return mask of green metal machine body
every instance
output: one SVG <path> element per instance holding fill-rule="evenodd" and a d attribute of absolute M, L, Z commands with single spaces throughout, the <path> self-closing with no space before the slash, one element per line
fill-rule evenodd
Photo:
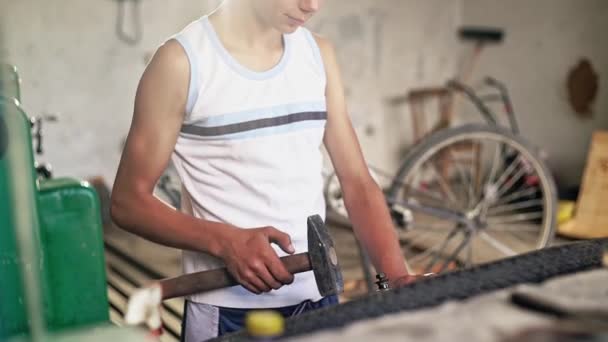
<path fill-rule="evenodd" d="M 45 305 L 48 310 L 46 319 L 49 329 L 53 330 L 93 323 L 108 321 L 109 317 L 102 230 L 99 202 L 95 189 L 87 183 L 65 178 L 41 181 L 38 192 L 39 216 L 43 257 L 45 264 L 45 282 L 49 291 Z"/>
<path fill-rule="evenodd" d="M 35 233 L 39 231 L 35 180 L 31 141 L 29 131 L 29 123 L 15 100 L 0 99 L 0 340 L 6 336 L 24 331 L 27 327 L 26 303 L 21 268 L 27 265 L 22 265 L 18 247 L 15 227 L 24 222 L 30 226 L 23 228 L 28 229 Z M 39 235 L 37 235 L 34 244 L 40 245 Z"/>
<path fill-rule="evenodd" d="M 5 97 L 0 92 L 0 341 L 4 341 L 6 337 L 27 338 L 32 332 L 34 323 L 31 317 L 39 317 L 45 331 L 53 331 L 60 334 L 67 329 L 72 331 L 95 325 L 109 326 L 109 318 L 101 219 L 98 198 L 94 189 L 85 182 L 69 179 L 38 180 L 34 168 L 30 121 L 15 98 Z M 18 88 L 0 88 L 11 89 L 11 96 L 19 95 Z"/>

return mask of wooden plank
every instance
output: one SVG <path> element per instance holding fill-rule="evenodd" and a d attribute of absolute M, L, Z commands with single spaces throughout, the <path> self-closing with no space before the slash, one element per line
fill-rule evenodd
<path fill-rule="evenodd" d="M 104 240 L 125 253 L 161 274 L 168 276 L 176 276 L 181 274 L 181 250 L 176 249 L 157 244 L 135 235 L 129 233 L 116 227 L 106 226 L 104 234 Z"/>
<path fill-rule="evenodd" d="M 606 210 L 606 203 L 608 203 L 608 131 L 596 131 L 593 135 L 579 195 L 577 202 L 575 215 L 574 219 L 564 224 L 559 226 L 558 231 L 560 234 L 571 237 L 588 239 L 595 238 L 603 238 L 608 237 L 608 210 Z"/>
<path fill-rule="evenodd" d="M 124 312 L 126 310 L 127 300 L 123 295 L 124 294 L 131 295 L 136 288 L 133 286 L 114 272 L 110 270 L 108 273 L 108 281 L 113 285 L 109 289 L 110 297 L 110 301 L 121 310 Z M 164 327 L 173 330 L 178 336 L 181 330 L 181 308 L 178 312 L 180 315 L 176 316 L 164 308 L 161 311 L 161 317 Z M 164 333 L 169 335 L 169 332 Z"/>
<path fill-rule="evenodd" d="M 106 261 L 108 265 L 108 272 L 115 274 L 119 269 L 121 273 L 127 274 L 130 279 L 135 282 L 135 285 L 131 285 L 139 288 L 149 284 L 154 281 L 149 278 L 142 272 L 135 267 L 117 257 L 111 253 L 106 253 Z M 176 312 L 181 318 L 184 304 L 184 298 L 173 298 L 175 299 L 163 301 L 163 305 Z"/>
<path fill-rule="evenodd" d="M 124 320 L 121 314 L 117 311 L 112 308 L 111 307 L 109 313 L 110 317 L 110 321 L 114 324 L 118 326 L 123 326 L 124 324 Z"/>
<path fill-rule="evenodd" d="M 117 309 L 123 312 L 123 314 L 126 309 L 127 301 L 128 300 L 117 291 L 111 287 L 108 287 L 108 294 L 109 302 L 113 305 L 117 307 Z"/>

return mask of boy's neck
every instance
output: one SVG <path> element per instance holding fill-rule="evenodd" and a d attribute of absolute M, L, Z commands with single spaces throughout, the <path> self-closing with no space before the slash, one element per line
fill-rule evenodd
<path fill-rule="evenodd" d="M 232 0 L 226 2 L 215 11 L 209 15 L 209 18 L 219 36 L 226 42 L 233 46 L 249 49 L 260 49 L 264 50 L 277 48 L 282 46 L 282 33 L 265 23 L 261 17 L 257 16 L 249 0 Z"/>

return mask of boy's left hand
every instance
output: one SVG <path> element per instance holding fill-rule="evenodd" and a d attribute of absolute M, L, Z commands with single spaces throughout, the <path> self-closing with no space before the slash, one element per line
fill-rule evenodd
<path fill-rule="evenodd" d="M 427 277 L 433 276 L 436 274 L 432 273 L 427 273 L 425 274 L 410 274 L 394 279 L 396 280 L 391 280 L 389 279 L 390 288 L 397 288 L 405 286 Z"/>

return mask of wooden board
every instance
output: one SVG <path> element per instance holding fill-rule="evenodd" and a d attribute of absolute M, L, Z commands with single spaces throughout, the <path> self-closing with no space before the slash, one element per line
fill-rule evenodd
<path fill-rule="evenodd" d="M 608 131 L 598 131 L 593 134 L 590 149 L 578 199 L 576 209 L 576 213 L 574 219 L 559 226 L 558 232 L 563 235 L 576 238 L 601 238 L 608 237 Z"/>

